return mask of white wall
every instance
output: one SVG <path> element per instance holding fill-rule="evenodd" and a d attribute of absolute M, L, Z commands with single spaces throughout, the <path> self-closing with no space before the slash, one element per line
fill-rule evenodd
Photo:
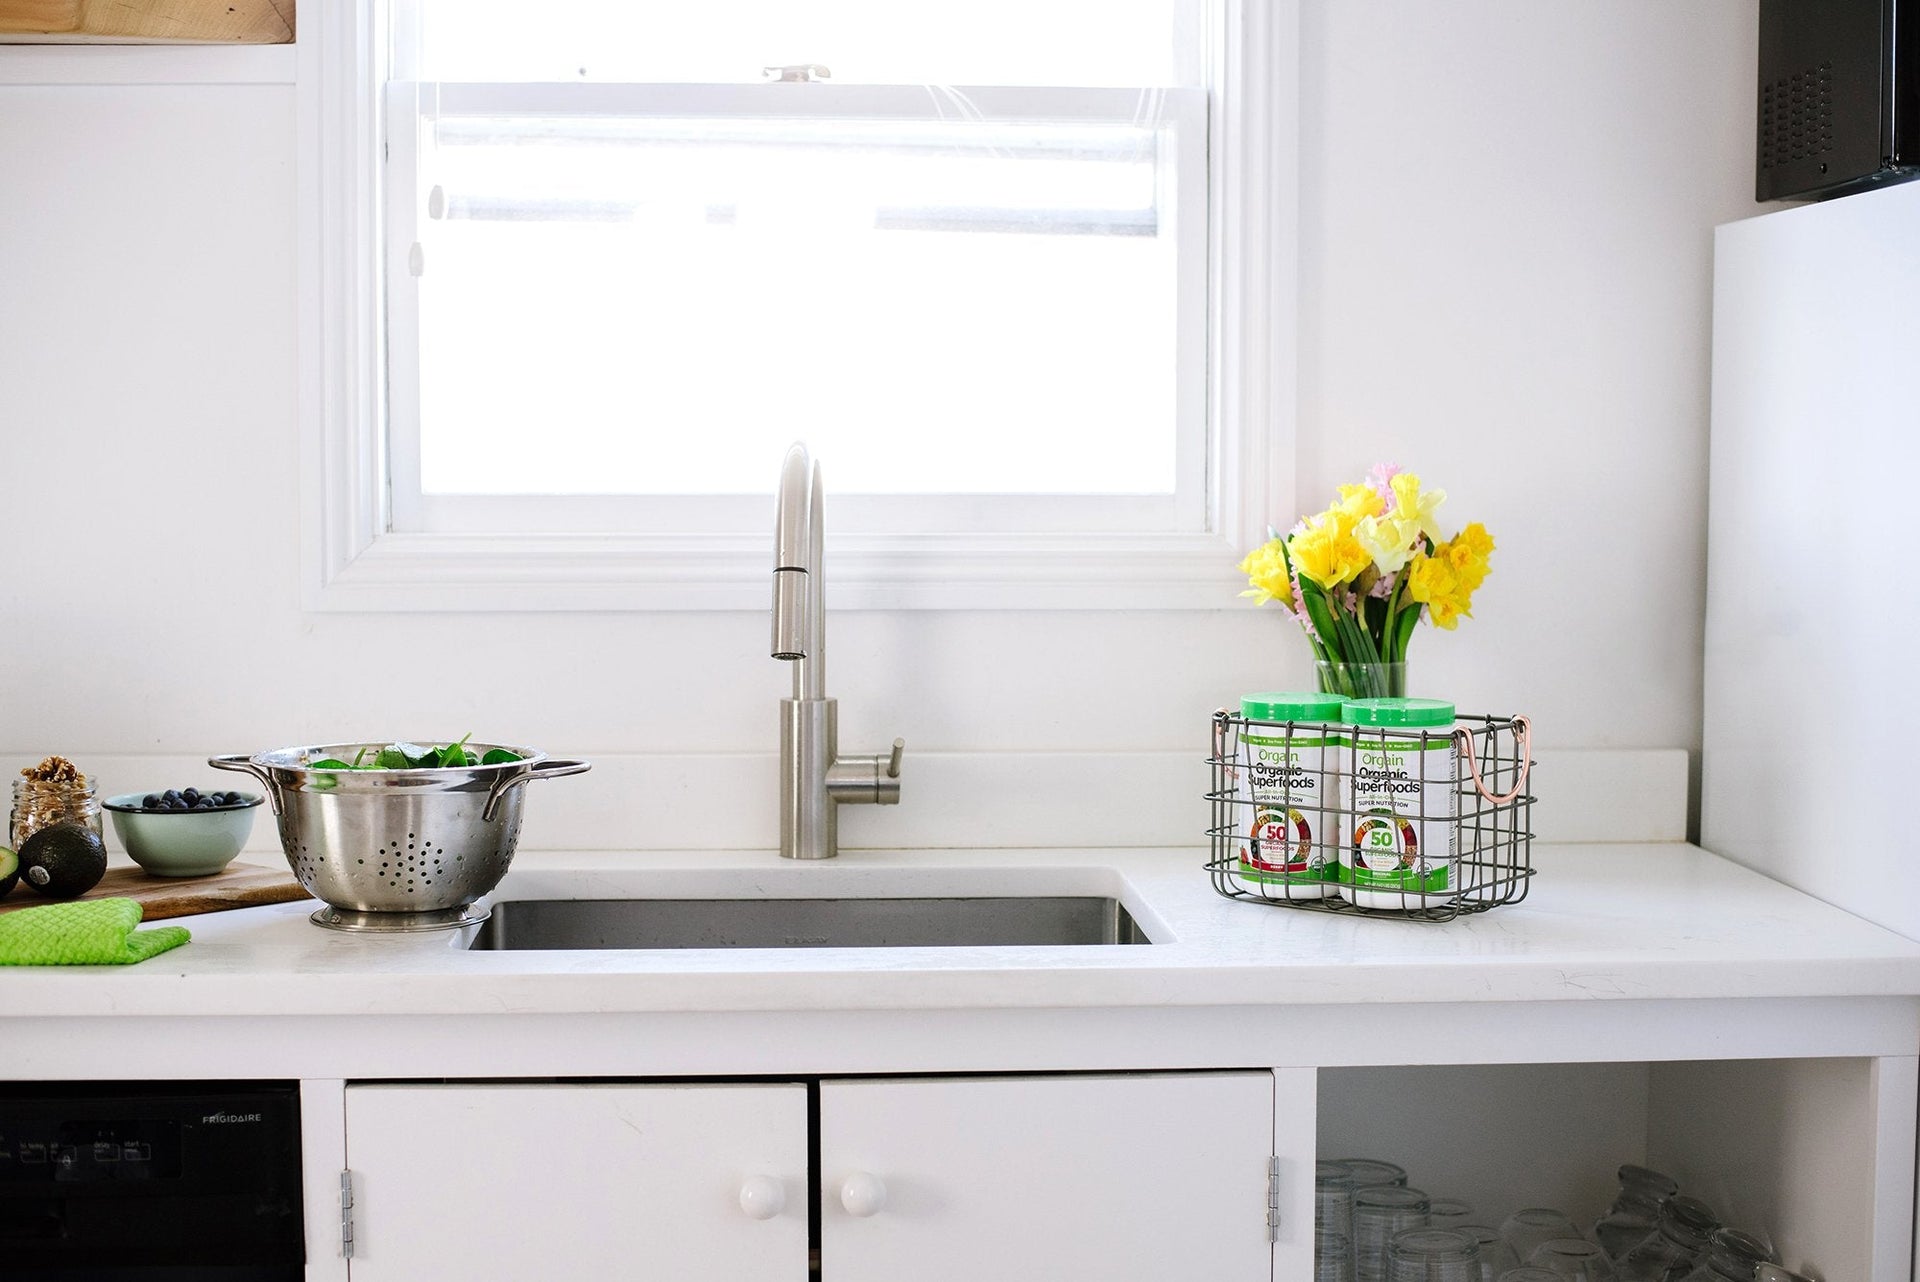
<path fill-rule="evenodd" d="M 1483 519 L 1501 544 L 1472 623 L 1415 641 L 1416 687 L 1474 709 L 1531 711 L 1544 743 L 1565 747 L 1698 745 L 1711 226 L 1750 211 L 1752 0 L 1459 0 L 1445 5 L 1307 0 L 1302 25 L 1302 264 L 1299 492 L 1310 501 L 1384 457 L 1414 468 L 1452 492 L 1449 520 Z M 204 755 L 324 739 L 474 732 L 570 753 L 768 751 L 787 672 L 768 657 L 764 614 L 309 616 L 298 609 L 292 86 L 9 86 L 0 70 L 0 743 L 6 760 L 45 753 Z M 1225 599 L 1218 612 L 839 614 L 830 625 L 844 742 L 857 750 L 903 733 L 919 751 L 1203 751 L 1207 713 L 1244 690 L 1306 683 L 1306 649 L 1279 618 Z"/>

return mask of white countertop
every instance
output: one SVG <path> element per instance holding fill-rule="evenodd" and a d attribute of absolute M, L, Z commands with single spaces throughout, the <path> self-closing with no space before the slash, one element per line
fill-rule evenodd
<path fill-rule="evenodd" d="M 1212 891 L 1200 850 L 853 852 L 819 865 L 783 862 L 769 852 L 609 855 L 524 853 L 494 899 L 914 895 L 1097 894 L 1118 896 L 1157 942 L 1147 946 L 618 951 L 466 951 L 457 932 L 360 936 L 311 926 L 312 901 L 187 918 L 192 943 L 134 967 L 0 969 L 0 1017 L 361 1015 L 365 1016 L 1189 1007 L 1454 1002 L 1603 1002 L 1615 1000 L 1920 996 L 1920 946 L 1692 846 L 1660 844 L 1541 847 L 1526 900 L 1444 924 L 1358 919 L 1225 899 Z"/>

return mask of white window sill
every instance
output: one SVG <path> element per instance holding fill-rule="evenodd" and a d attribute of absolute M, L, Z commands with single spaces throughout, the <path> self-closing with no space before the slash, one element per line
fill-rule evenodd
<path fill-rule="evenodd" d="M 0 86 L 227 85 L 270 84 L 293 85 L 296 80 L 296 45 L 217 45 L 86 43 L 59 41 L 43 43 L 0 44 Z"/>

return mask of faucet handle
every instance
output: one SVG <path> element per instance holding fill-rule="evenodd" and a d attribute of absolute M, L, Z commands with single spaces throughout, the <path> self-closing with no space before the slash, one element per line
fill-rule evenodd
<path fill-rule="evenodd" d="M 898 804 L 900 798 L 902 759 L 905 739 L 896 737 L 889 752 L 884 753 L 837 756 L 827 770 L 825 783 L 828 796 L 840 804 Z"/>

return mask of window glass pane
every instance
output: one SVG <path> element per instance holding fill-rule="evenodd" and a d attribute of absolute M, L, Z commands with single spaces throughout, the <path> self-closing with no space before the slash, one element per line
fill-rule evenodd
<path fill-rule="evenodd" d="M 444 194 L 444 217 L 424 224 L 419 306 L 421 490 L 430 494 L 684 494 L 741 492 L 740 459 L 773 459 L 797 437 L 832 459 L 837 492 L 1167 494 L 1175 490 L 1177 259 L 1169 176 L 1173 142 L 1146 103 L 1139 123 L 461 117 L 435 121 L 426 173 Z"/>
<path fill-rule="evenodd" d="M 444 81 L 621 81 L 675 83 L 737 83 L 758 81 L 767 65 L 826 64 L 838 83 L 1112 86 L 1173 86 L 1199 83 L 1192 0 L 975 0 L 941 5 L 915 0 L 731 0 L 727 3 L 636 3 L 631 0 L 416 0 L 420 13 L 421 57 L 414 78 Z"/>

